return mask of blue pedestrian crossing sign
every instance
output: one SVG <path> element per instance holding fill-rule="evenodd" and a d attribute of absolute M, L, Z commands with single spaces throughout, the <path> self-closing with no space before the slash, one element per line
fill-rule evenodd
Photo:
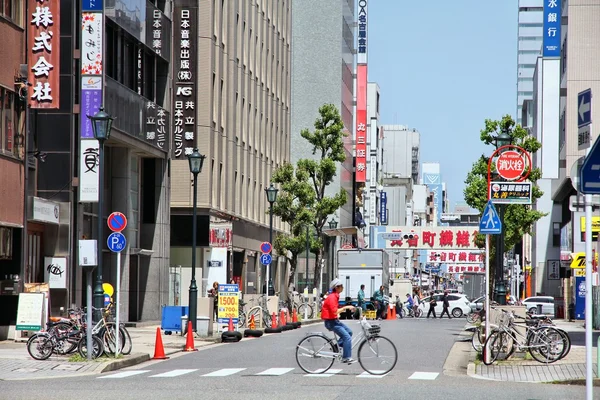
<path fill-rule="evenodd" d="M 480 220 L 479 231 L 480 234 L 501 234 L 502 230 L 502 224 L 493 203 L 490 199 L 487 203 Z"/>

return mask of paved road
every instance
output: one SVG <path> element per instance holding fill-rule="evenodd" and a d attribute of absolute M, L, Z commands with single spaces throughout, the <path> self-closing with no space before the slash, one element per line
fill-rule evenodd
<path fill-rule="evenodd" d="M 306 333 L 325 330 L 322 325 L 313 325 L 296 330 L 232 344 L 223 344 L 180 355 L 165 361 L 153 361 L 132 368 L 98 376 L 66 379 L 16 381 L 3 381 L 0 399 L 29 399 L 42 396 L 46 399 L 86 398 L 111 399 L 231 399 L 235 398 L 254 399 L 283 399 L 291 396 L 295 399 L 343 399 L 361 397 L 384 399 L 486 399 L 579 399 L 584 397 L 585 388 L 558 385 L 522 384 L 486 381 L 467 377 L 466 371 L 444 370 L 445 361 L 464 324 L 464 320 L 418 320 L 406 319 L 401 321 L 383 321 L 382 334 L 393 340 L 399 352 L 399 360 L 396 368 L 384 377 L 376 377 L 365 374 L 357 363 L 351 366 L 335 364 L 331 373 L 318 376 L 309 376 L 299 369 L 295 360 L 295 345 Z M 348 323 L 356 333 L 360 327 L 354 322 Z"/>

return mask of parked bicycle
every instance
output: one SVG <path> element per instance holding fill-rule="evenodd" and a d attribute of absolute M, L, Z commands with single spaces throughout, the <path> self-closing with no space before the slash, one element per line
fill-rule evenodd
<path fill-rule="evenodd" d="M 390 339 L 380 335 L 381 325 L 370 325 L 364 317 L 358 323 L 362 330 L 352 337 L 352 349 L 358 346 L 357 358 L 362 368 L 371 375 L 384 375 L 390 372 L 396 364 L 398 356 L 396 347 Z M 310 333 L 296 345 L 296 361 L 302 370 L 310 374 L 321 374 L 327 372 L 336 360 L 342 361 L 342 352 L 338 344 L 339 338 L 334 332 L 332 337 L 322 332 Z"/>

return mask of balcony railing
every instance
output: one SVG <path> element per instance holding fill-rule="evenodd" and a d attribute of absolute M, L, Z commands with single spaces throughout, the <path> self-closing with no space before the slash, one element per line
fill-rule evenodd
<path fill-rule="evenodd" d="M 169 151 L 171 141 L 170 114 L 159 106 L 107 76 L 106 79 L 106 108 L 109 113 L 116 118 L 113 123 L 113 127 L 118 130 L 129 136 L 137 139 L 165 152 Z M 163 121 L 159 125 L 159 119 Z"/>

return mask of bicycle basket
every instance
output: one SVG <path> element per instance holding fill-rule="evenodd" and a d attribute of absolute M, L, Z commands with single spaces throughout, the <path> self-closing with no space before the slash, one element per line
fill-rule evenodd
<path fill-rule="evenodd" d="M 367 332 L 369 336 L 371 336 L 378 335 L 381 331 L 381 326 L 379 325 L 373 325 L 367 329 Z"/>

